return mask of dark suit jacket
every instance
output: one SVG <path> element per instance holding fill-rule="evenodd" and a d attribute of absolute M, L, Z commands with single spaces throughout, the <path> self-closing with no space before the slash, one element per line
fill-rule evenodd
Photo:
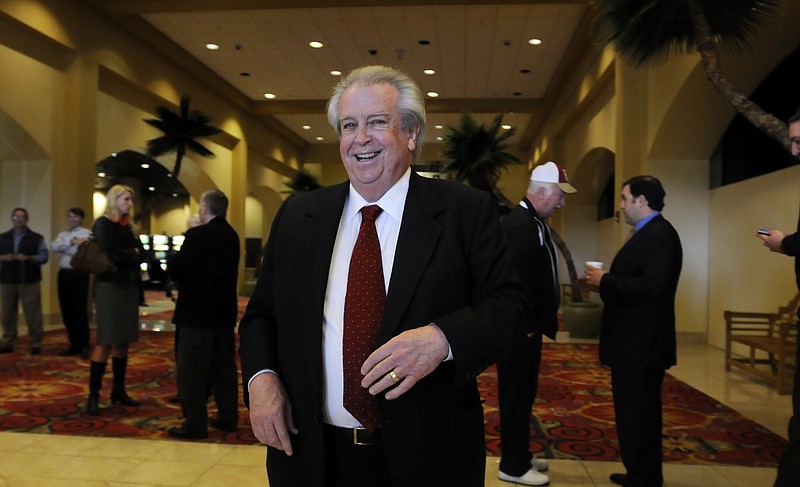
<path fill-rule="evenodd" d="M 654 365 L 666 369 L 676 363 L 676 342 L 674 300 L 682 263 L 682 249 L 679 237 L 673 226 L 661 215 L 657 215 L 629 239 L 618 252 L 611 265 L 609 272 L 603 276 L 600 285 L 600 295 L 604 303 L 600 335 L 600 360 L 604 365 L 626 369 L 639 369 Z"/>
<path fill-rule="evenodd" d="M 436 323 L 446 335 L 454 355 L 397 400 L 378 399 L 381 429 L 395 485 L 479 486 L 484 483 L 485 451 L 482 408 L 475 378 L 496 359 L 522 327 L 519 289 L 510 272 L 504 237 L 500 231 L 496 206 L 486 194 L 458 183 L 423 178 L 412 172 L 380 334 L 381 344 L 405 330 Z M 277 450 L 268 450 L 268 470 L 272 486 L 292 485 L 323 486 L 323 396 L 322 317 L 329 268 L 336 235 L 349 186 L 347 182 L 292 197 L 283 204 L 274 220 L 259 279 L 239 329 L 244 386 L 257 371 L 267 368 L 276 371 L 288 391 L 299 435 L 292 436 L 294 455 L 290 457 Z"/>
<path fill-rule="evenodd" d="M 512 267 L 517 274 L 530 304 L 528 323 L 529 331 L 536 331 L 554 340 L 558 329 L 558 311 L 560 304 L 558 289 L 558 283 L 554 281 L 551 256 L 546 246 L 544 230 L 545 222 L 541 220 L 531 202 L 525 199 L 528 208 L 518 205 L 503 219 L 502 227 L 508 237 L 510 254 L 512 258 Z"/>
<path fill-rule="evenodd" d="M 216 217 L 207 223 L 187 230 L 181 250 L 168 261 L 167 273 L 176 282 L 179 295 L 172 321 L 178 326 L 207 327 L 234 327 L 237 319 L 237 285 L 240 250 L 239 237 L 224 217 Z"/>

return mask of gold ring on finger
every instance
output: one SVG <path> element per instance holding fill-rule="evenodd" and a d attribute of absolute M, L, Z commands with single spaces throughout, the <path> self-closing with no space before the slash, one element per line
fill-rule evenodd
<path fill-rule="evenodd" d="M 400 381 L 401 380 L 395 372 L 395 371 L 393 368 L 388 374 L 394 383 L 396 383 Z"/>

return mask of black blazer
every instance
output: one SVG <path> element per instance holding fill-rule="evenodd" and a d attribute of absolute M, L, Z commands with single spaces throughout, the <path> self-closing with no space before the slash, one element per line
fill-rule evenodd
<path fill-rule="evenodd" d="M 629 239 L 619 251 L 613 261 L 608 273 L 603 276 L 600 285 L 600 295 L 604 303 L 600 334 L 600 361 L 607 366 L 625 369 L 637 369 L 655 365 L 666 369 L 676 364 L 676 340 L 674 300 L 682 264 L 682 249 L 679 237 L 673 226 L 661 215 L 657 215 Z"/>
<path fill-rule="evenodd" d="M 180 251 L 169 260 L 167 270 L 168 274 L 176 283 L 179 295 L 172 321 L 178 326 L 207 327 L 234 327 L 237 319 L 237 284 L 240 253 L 240 243 L 238 235 L 224 217 L 215 217 L 207 223 L 188 230 L 185 235 L 185 239 Z"/>
<path fill-rule="evenodd" d="M 554 282 L 553 263 L 545 241 L 544 227 L 547 223 L 540 219 L 531 202 L 526 197 L 525 201 L 528 208 L 518 205 L 503 219 L 502 227 L 508 238 L 513 270 L 517 273 L 529 303 L 528 330 L 538 332 L 554 340 L 558 329 L 558 311 L 560 304 L 559 282 Z M 553 245 L 553 252 L 558 251 Z"/>
<path fill-rule="evenodd" d="M 436 322 L 450 343 L 454 360 L 445 362 L 401 397 L 390 402 L 379 396 L 381 428 L 395 485 L 483 486 L 485 458 L 483 414 L 475 378 L 488 366 L 496 361 L 522 326 L 521 294 L 509 268 L 504 235 L 500 232 L 497 209 L 487 194 L 455 182 L 427 179 L 412 172 L 380 334 L 381 343 L 406 330 Z M 323 463 L 322 420 L 323 396 L 322 323 L 324 301 L 332 252 L 349 186 L 348 182 L 291 197 L 281 207 L 273 223 L 259 279 L 239 328 L 241 346 L 240 350 L 245 396 L 249 379 L 260 369 L 273 369 L 281 379 L 292 402 L 294 420 L 301 433 L 292 437 L 294 453 L 291 457 L 270 448 L 267 457 L 271 486 L 296 485 L 301 477 L 305 486 L 322 486 Z"/>

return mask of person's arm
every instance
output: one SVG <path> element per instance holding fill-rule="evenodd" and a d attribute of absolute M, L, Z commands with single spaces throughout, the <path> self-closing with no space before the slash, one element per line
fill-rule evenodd
<path fill-rule="evenodd" d="M 51 245 L 53 251 L 58 252 L 62 252 L 68 249 L 72 245 L 70 236 L 70 232 L 63 231 L 59 232 L 56 238 Z"/>

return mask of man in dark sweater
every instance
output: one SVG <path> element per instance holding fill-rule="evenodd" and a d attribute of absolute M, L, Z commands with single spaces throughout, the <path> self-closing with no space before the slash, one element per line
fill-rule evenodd
<path fill-rule="evenodd" d="M 43 331 L 43 322 L 40 285 L 41 277 L 41 266 L 48 261 L 48 251 L 42 235 L 34 232 L 27 227 L 29 213 L 23 208 L 15 208 L 11 215 L 13 228 L 5 233 L 0 234 L 0 306 L 2 310 L 2 323 L 3 333 L 0 353 L 12 353 L 17 336 L 18 305 L 21 301 L 30 339 L 29 343 L 31 355 L 41 354 L 41 343 Z"/>

